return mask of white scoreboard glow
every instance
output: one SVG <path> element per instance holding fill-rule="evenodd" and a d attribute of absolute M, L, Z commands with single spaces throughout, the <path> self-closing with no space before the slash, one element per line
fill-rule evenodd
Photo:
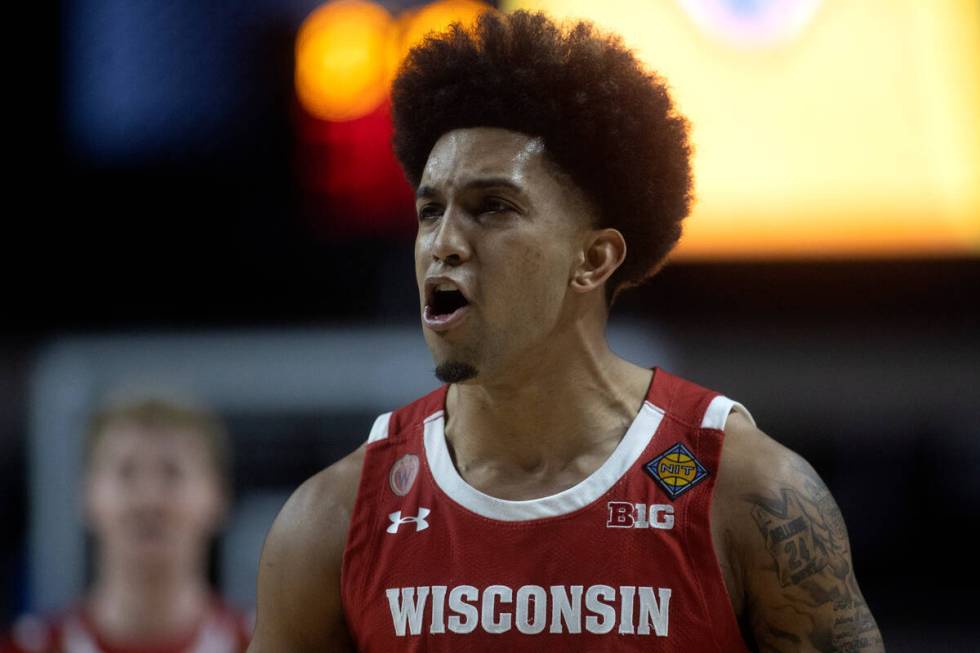
<path fill-rule="evenodd" d="M 929 256 L 980 256 L 980 2 L 973 0 L 588 0 L 508 0 L 502 8 L 542 10 L 559 19 L 592 19 L 599 27 L 619 33 L 645 63 L 669 80 L 678 108 L 691 120 L 697 201 L 675 258 L 823 258 Z"/>

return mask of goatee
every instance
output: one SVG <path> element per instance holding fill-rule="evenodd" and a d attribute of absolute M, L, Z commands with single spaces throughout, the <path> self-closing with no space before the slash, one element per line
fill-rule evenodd
<path fill-rule="evenodd" d="M 435 369 L 435 376 L 441 381 L 445 383 L 457 383 L 471 379 L 477 376 L 478 370 L 472 365 L 464 362 L 454 361 L 450 361 L 439 364 Z"/>

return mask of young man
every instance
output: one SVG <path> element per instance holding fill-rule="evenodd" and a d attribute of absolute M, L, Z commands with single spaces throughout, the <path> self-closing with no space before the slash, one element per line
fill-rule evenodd
<path fill-rule="evenodd" d="M 208 547 L 223 522 L 228 500 L 228 439 L 218 421 L 205 411 L 151 398 L 113 405 L 94 416 L 88 435 L 83 495 L 86 523 L 93 536 L 93 583 L 86 596 L 57 619 L 46 621 L 33 617 L 22 618 L 14 627 L 8 644 L 0 643 L 0 651 L 21 653 L 239 653 L 246 648 L 249 634 L 245 618 L 224 605 L 210 589 L 207 577 Z"/>
<path fill-rule="evenodd" d="M 471 34 L 458 28 L 413 51 L 394 85 L 395 149 L 417 193 L 418 233 L 414 251 L 424 334 L 445 387 L 376 421 L 365 446 L 306 482 L 283 508 L 266 541 L 259 577 L 258 623 L 251 653 L 334 651 L 881 651 L 881 637 L 855 581 L 844 520 L 824 484 L 806 462 L 759 431 L 743 406 L 657 368 L 645 369 L 614 356 L 603 337 L 610 303 L 616 293 L 653 275 L 677 239 L 691 199 L 686 121 L 675 113 L 662 80 L 644 71 L 615 38 L 601 36 L 582 23 L 564 32 L 542 16 L 518 12 L 509 16 L 485 15 Z"/>

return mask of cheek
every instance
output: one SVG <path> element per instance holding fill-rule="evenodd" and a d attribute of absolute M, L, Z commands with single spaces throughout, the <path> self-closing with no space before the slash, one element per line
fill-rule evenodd
<path fill-rule="evenodd" d="M 118 484 L 112 482 L 108 479 L 92 480 L 87 488 L 86 505 L 86 512 L 95 526 L 111 524 L 122 517 L 126 510 L 125 498 L 126 494 Z"/>
<path fill-rule="evenodd" d="M 415 241 L 414 254 L 414 263 L 417 285 L 421 292 L 425 276 L 427 272 L 427 266 L 425 263 L 423 251 L 423 245 L 421 241 L 421 236 L 418 236 Z"/>
<path fill-rule="evenodd" d="M 200 529 L 211 530 L 221 518 L 223 503 L 221 492 L 213 483 L 201 482 L 190 484 L 186 487 L 179 500 L 179 512 L 185 521 Z"/>
<path fill-rule="evenodd" d="M 544 251 L 532 246 L 523 246 L 518 253 L 518 267 L 521 271 L 523 277 L 528 280 L 534 280 L 542 277 L 542 271 L 548 268 L 547 264 L 548 252 Z"/>
<path fill-rule="evenodd" d="M 560 252 L 527 245 L 523 245 L 513 252 L 509 266 L 510 272 L 508 276 L 509 294 L 515 307 L 520 306 L 523 313 L 544 316 L 555 312 L 562 301 L 567 283 L 567 264 Z"/>

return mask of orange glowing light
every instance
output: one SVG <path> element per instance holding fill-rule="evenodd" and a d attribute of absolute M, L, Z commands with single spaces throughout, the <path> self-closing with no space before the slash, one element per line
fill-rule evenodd
<path fill-rule="evenodd" d="M 398 67 L 411 48 L 422 42 L 427 34 L 444 31 L 455 21 L 471 27 L 480 14 L 493 8 L 476 0 L 443 0 L 403 12 L 397 21 L 381 6 L 365 0 L 335 0 L 318 8 L 304 21 L 296 40 L 295 87 L 300 104 L 313 116 L 332 122 L 356 119 L 371 113 L 384 101 Z"/>
<path fill-rule="evenodd" d="M 391 42 L 395 33 L 394 21 L 388 12 L 379 5 L 361 0 L 339 0 L 322 6 L 310 14 L 304 22 L 296 39 L 295 56 L 295 87 L 300 104 L 312 115 L 325 120 L 336 121 L 350 120 L 368 114 L 383 102 L 388 92 L 391 80 L 390 55 Z"/>
<path fill-rule="evenodd" d="M 395 53 L 398 63 L 405 57 L 410 49 L 422 43 L 427 35 L 446 31 L 452 23 L 459 22 L 468 27 L 472 27 L 480 15 L 493 9 L 488 4 L 474 0 L 440 0 L 416 10 L 405 11 L 399 19 L 400 33 Z"/>

